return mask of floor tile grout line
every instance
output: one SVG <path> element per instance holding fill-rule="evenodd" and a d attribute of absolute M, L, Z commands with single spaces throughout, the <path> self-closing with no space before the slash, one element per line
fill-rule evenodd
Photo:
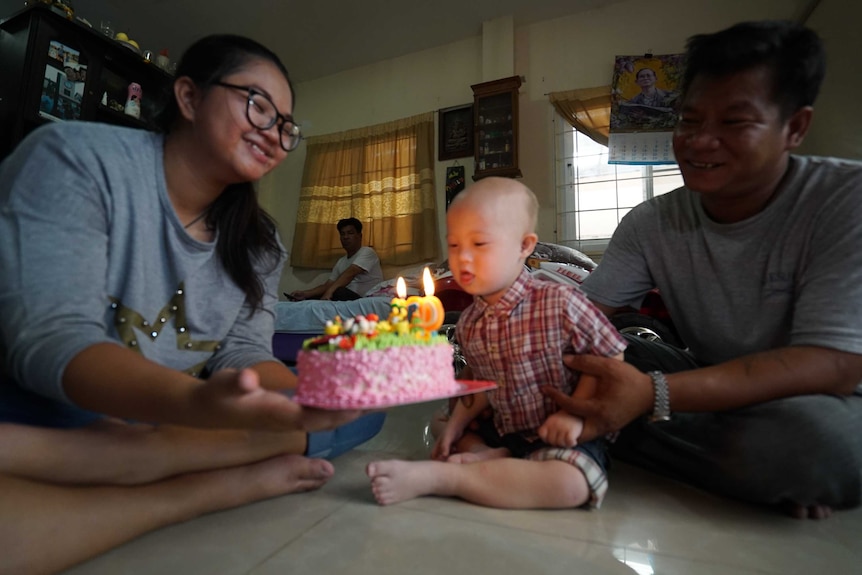
<path fill-rule="evenodd" d="M 301 531 L 295 536 L 286 541 L 241 575 L 250 575 L 270 560 L 310 532 L 312 530 L 336 513 L 351 503 L 350 501 L 345 501 L 340 505 L 333 508 L 330 512 L 323 515 L 316 521 L 311 524 L 305 529 Z"/>

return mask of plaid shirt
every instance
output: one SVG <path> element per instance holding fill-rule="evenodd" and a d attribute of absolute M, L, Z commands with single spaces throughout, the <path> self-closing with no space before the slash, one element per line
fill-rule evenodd
<path fill-rule="evenodd" d="M 579 289 L 555 283 L 535 279 L 525 269 L 496 304 L 491 307 L 479 297 L 462 314 L 458 322 L 456 335 L 476 379 L 495 381 L 499 387 L 488 393 L 497 431 L 502 435 L 520 431 L 530 440 L 537 438 L 535 432 L 558 407 L 541 393 L 540 388 L 550 384 L 568 395 L 573 392 L 578 376 L 562 364 L 563 353 L 591 354 L 605 356 L 617 355 L 625 349 L 626 343 L 601 312 L 591 304 Z"/>

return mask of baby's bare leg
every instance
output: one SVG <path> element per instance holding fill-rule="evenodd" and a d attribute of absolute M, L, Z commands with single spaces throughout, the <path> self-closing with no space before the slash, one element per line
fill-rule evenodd
<path fill-rule="evenodd" d="M 491 448 L 483 444 L 484 448 L 473 447 L 474 449 L 453 454 L 446 459 L 447 462 L 454 463 L 464 464 L 503 458 L 510 457 L 512 453 L 506 448 Z"/>
<path fill-rule="evenodd" d="M 172 426 L 155 426 L 125 423 L 117 420 L 106 420 L 94 425 L 77 429 L 57 429 L 5 424 L 0 424 L 0 472 L 54 483 L 113 484 L 139 484 L 183 473 L 240 465 L 287 453 L 302 454 L 306 449 L 306 434 L 299 432 L 284 433 L 238 430 L 204 430 Z"/>
<path fill-rule="evenodd" d="M 456 463 L 470 463 L 495 459 L 511 456 L 511 452 L 506 448 L 492 448 L 486 444 L 482 438 L 477 434 L 472 432 L 466 432 L 462 437 L 455 445 L 455 452 L 446 459 L 447 462 Z"/>
<path fill-rule="evenodd" d="M 470 502 L 496 508 L 569 508 L 581 506 L 588 500 L 590 493 L 587 481 L 580 469 L 568 463 L 557 460 L 536 461 L 506 458 L 455 465 L 447 462 L 427 461 L 416 462 L 393 460 L 371 462 L 366 471 L 371 480 L 373 494 L 380 505 L 388 505 L 425 495 L 437 495 L 458 497 Z"/>
<path fill-rule="evenodd" d="M 96 555 L 154 529 L 190 519 L 203 514 L 279 495 L 318 488 L 332 476 L 333 468 L 326 460 L 313 460 L 297 455 L 284 455 L 253 464 L 180 476 L 140 486 L 105 486 L 89 487 L 51 484 L 0 474 L 0 547 L 3 551 L 0 574 L 27 573 L 31 574 L 54 573 Z"/>

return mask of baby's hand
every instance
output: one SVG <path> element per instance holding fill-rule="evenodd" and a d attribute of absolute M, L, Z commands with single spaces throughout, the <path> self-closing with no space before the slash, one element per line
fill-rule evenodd
<path fill-rule="evenodd" d="M 448 457 L 452 454 L 452 447 L 460 440 L 463 435 L 463 427 L 456 425 L 450 419 L 446 424 L 444 429 L 436 441 L 431 454 L 431 458 L 440 461 L 446 461 Z"/>
<path fill-rule="evenodd" d="M 583 429 L 583 420 L 578 417 L 562 411 L 558 411 L 550 416 L 538 430 L 539 437 L 546 443 L 560 447 L 572 447 L 577 445 L 577 441 Z"/>

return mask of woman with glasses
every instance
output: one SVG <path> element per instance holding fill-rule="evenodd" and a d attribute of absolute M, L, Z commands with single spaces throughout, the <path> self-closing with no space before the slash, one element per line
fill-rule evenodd
<path fill-rule="evenodd" d="M 272 52 L 247 38 L 214 35 L 192 45 L 179 64 L 171 101 L 161 116 L 162 133 L 74 121 L 36 129 L 0 167 L 0 386 L 0 476 L 2 564 L 12 572 L 54 572 L 155 528 L 264 498 L 321 487 L 333 474 L 332 464 L 303 456 L 315 439 L 306 432 L 332 429 L 359 414 L 304 409 L 279 391 L 293 387 L 294 375 L 272 356 L 273 311 L 284 255 L 273 221 L 259 208 L 252 184 L 277 166 L 301 141 L 300 131 L 293 119 L 294 94 L 285 67 Z"/>

